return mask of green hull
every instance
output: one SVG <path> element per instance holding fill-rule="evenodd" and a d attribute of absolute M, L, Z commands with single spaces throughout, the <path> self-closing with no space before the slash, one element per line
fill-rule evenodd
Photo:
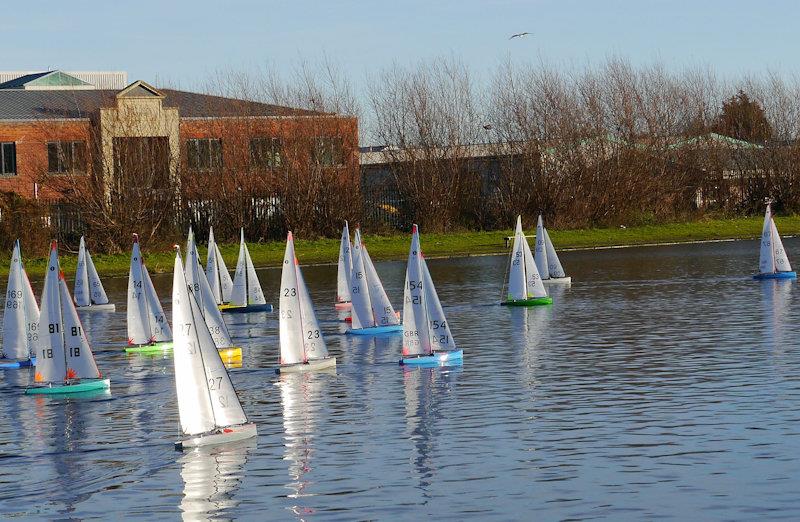
<path fill-rule="evenodd" d="M 501 305 L 510 306 L 520 306 L 524 307 L 535 306 L 549 305 L 553 303 L 552 297 L 546 295 L 546 297 L 515 300 L 509 300 L 501 303 Z"/>
<path fill-rule="evenodd" d="M 84 380 L 68 385 L 47 385 L 30 387 L 26 389 L 25 394 L 29 395 L 36 394 L 69 394 L 110 389 L 110 379 L 92 379 L 90 380 Z"/>
<path fill-rule="evenodd" d="M 166 341 L 149 345 L 142 345 L 129 347 L 125 348 L 126 353 L 133 353 L 153 355 L 171 351 L 173 347 L 173 341 Z"/>

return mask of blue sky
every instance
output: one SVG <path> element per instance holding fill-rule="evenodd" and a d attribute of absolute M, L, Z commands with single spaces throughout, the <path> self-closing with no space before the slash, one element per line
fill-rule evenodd
<path fill-rule="evenodd" d="M 168 1 L 138 0 L 134 2 L 74 0 L 69 2 L 19 1 L 0 18 L 3 55 L 0 67 L 5 70 L 58 68 L 69 70 L 127 70 L 130 78 L 187 88 L 198 87 L 216 71 L 229 69 L 246 71 L 270 64 L 279 71 L 287 71 L 301 59 L 313 62 L 326 55 L 362 86 L 366 74 L 394 61 L 409 63 L 440 56 L 457 56 L 467 63 L 478 75 L 489 74 L 501 60 L 543 60 L 573 66 L 600 61 L 612 54 L 626 57 L 639 64 L 659 60 L 674 69 L 689 65 L 709 65 L 725 77 L 773 69 L 790 76 L 800 72 L 800 40 L 797 35 L 800 6 L 798 0 L 748 1 L 695 0 L 647 1 L 508 0 L 486 1 L 469 0 L 370 2 L 340 1 Z M 535 33 L 532 37 L 508 41 L 509 34 L 524 31 Z"/>

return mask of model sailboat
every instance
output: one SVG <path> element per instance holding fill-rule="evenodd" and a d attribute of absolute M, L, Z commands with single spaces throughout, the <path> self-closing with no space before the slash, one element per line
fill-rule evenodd
<path fill-rule="evenodd" d="M 56 240 L 51 245 L 50 257 L 44 287 L 40 320 L 44 327 L 36 345 L 37 358 L 34 385 L 26 389 L 26 394 L 52 394 L 71 393 L 110 389 L 110 380 L 103 378 L 97 366 L 91 349 L 59 266 Z"/>
<path fill-rule="evenodd" d="M 760 273 L 753 276 L 756 279 L 793 279 L 797 277 L 796 272 L 792 270 L 790 263 L 773 219 L 771 209 L 771 202 L 768 201 L 762 230 L 760 254 L 759 267 Z"/>
<path fill-rule="evenodd" d="M 298 372 L 331 368 L 336 366 L 336 358 L 329 355 L 313 306 L 309 293 L 304 281 L 295 253 L 292 233 L 288 232 L 287 243 L 282 269 L 279 304 L 280 308 L 279 330 L 280 336 L 280 362 L 279 373 Z"/>
<path fill-rule="evenodd" d="M 538 272 L 544 282 L 561 283 L 571 283 L 571 277 L 566 276 L 553 244 L 546 229 L 543 225 L 542 215 L 539 215 L 537 225 L 536 239 L 534 257 Z"/>
<path fill-rule="evenodd" d="M 185 277 L 199 305 L 202 316 L 205 320 L 216 346 L 224 358 L 229 361 L 242 358 L 242 351 L 240 347 L 235 347 L 226 325 L 212 293 L 210 286 L 205 274 L 200 267 L 199 256 L 193 233 L 190 228 L 187 244 L 187 254 L 185 270 Z"/>
<path fill-rule="evenodd" d="M 132 353 L 161 353 L 172 348 L 172 333 L 142 257 L 138 240 L 138 235 L 134 233 L 134 240 L 129 275 L 127 305 L 127 328 L 128 346 L 125 352 Z"/>
<path fill-rule="evenodd" d="M 185 277 L 179 251 L 175 257 L 173 284 L 172 309 L 172 322 L 175 328 L 174 351 L 174 370 L 179 413 L 182 431 L 188 438 L 176 442 L 176 448 L 203 446 L 245 439 L 256 436 L 257 432 L 255 424 L 249 423 L 232 383 L 218 352 L 195 295 Z"/>
<path fill-rule="evenodd" d="M 339 310 L 349 310 L 351 307 L 350 276 L 352 271 L 352 246 L 350 242 L 349 228 L 346 220 L 341 239 L 337 272 L 337 295 L 335 308 Z"/>
<path fill-rule="evenodd" d="M 412 227 L 412 240 L 408 260 L 404 293 L 403 318 L 403 343 L 401 364 L 408 365 L 461 364 L 463 358 L 463 351 L 457 348 L 430 275 L 427 265 L 421 251 L 417 224 Z"/>
<path fill-rule="evenodd" d="M 78 311 L 115 311 L 115 305 L 109 301 L 90 254 L 86 248 L 83 235 L 81 235 L 74 287 L 74 298 Z"/>
<path fill-rule="evenodd" d="M 19 240 L 16 240 L 12 255 L 9 273 L 3 321 L 3 344 L 0 356 L 0 369 L 4 369 L 26 367 L 35 364 L 35 349 L 38 338 L 39 309 L 22 262 Z"/>
<path fill-rule="evenodd" d="M 501 304 L 512 306 L 531 306 L 552 304 L 552 298 L 547 294 L 529 246 L 522 229 L 521 216 L 518 216 L 512 250 L 510 256 L 508 279 L 508 286 L 504 290 L 505 295 Z"/>
<path fill-rule="evenodd" d="M 365 246 L 361 239 L 360 231 L 357 227 L 355 234 L 353 250 L 353 269 L 351 274 L 352 326 L 346 333 L 357 335 L 370 335 L 390 333 L 404 331 L 400 321 L 390 302 Z"/>
<path fill-rule="evenodd" d="M 206 268 L 206 275 L 213 295 L 218 305 L 224 304 L 230 302 L 233 287 L 233 283 L 227 267 L 218 246 L 215 241 L 213 231 L 213 227 L 210 227 Z"/>
<path fill-rule="evenodd" d="M 245 241 L 242 228 L 240 234 L 240 250 L 233 282 L 233 287 L 229 304 L 219 307 L 226 312 L 267 312 L 272 311 L 272 305 L 266 303 L 266 300 Z"/>

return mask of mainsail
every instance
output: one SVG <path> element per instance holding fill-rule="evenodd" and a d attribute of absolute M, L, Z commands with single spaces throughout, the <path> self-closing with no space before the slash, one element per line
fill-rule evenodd
<path fill-rule="evenodd" d="M 174 369 L 180 419 L 183 433 L 190 435 L 199 435 L 213 430 L 246 423 L 247 419 L 229 376 L 223 364 L 194 294 L 184 275 L 179 252 L 175 257 L 173 287 L 173 326 L 175 330 L 174 345 Z"/>
<path fill-rule="evenodd" d="M 132 251 L 128 285 L 127 310 L 127 336 L 129 345 L 145 345 L 150 343 L 167 341 L 171 339 L 172 333 L 142 258 L 138 240 L 138 235 L 134 233 L 134 242 Z"/>
<path fill-rule="evenodd" d="M 764 221 L 762 229 L 759 266 L 760 273 L 791 272 L 791 266 L 774 222 L 771 210 L 771 203 L 768 201 Z"/>
<path fill-rule="evenodd" d="M 518 216 L 511 256 L 508 279 L 508 300 L 522 300 L 533 298 L 545 297 L 547 294 L 541 279 L 536 263 L 522 229 L 521 216 Z"/>
<path fill-rule="evenodd" d="M 215 241 L 213 231 L 213 227 L 210 227 L 206 268 L 206 275 L 211 289 L 217 303 L 218 304 L 226 303 L 230 301 L 233 284 L 232 280 L 218 246 Z"/>
<path fill-rule="evenodd" d="M 350 288 L 350 275 L 352 271 L 352 257 L 351 252 L 352 246 L 350 242 L 349 229 L 347 221 L 345 221 L 341 239 L 337 271 L 337 302 L 347 302 L 351 301 Z"/>

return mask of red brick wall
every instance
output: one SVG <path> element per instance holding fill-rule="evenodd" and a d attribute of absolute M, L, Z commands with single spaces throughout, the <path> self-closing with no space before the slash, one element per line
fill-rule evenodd
<path fill-rule="evenodd" d="M 0 192 L 15 192 L 27 198 L 34 198 L 34 183 L 39 182 L 39 197 L 46 199 L 59 199 L 62 190 L 72 185 L 76 180 L 69 179 L 62 175 L 48 175 L 47 141 L 87 141 L 87 153 L 91 155 L 90 138 L 90 121 L 77 120 L 67 122 L 49 121 L 27 122 L 0 122 L 0 142 L 16 142 L 17 176 L 0 176 Z"/>

